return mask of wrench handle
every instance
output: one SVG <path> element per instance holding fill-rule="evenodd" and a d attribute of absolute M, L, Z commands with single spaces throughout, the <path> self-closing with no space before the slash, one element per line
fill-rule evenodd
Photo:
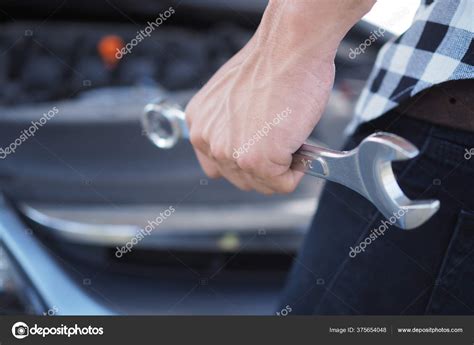
<path fill-rule="evenodd" d="M 162 149 L 168 149 L 173 148 L 181 139 L 189 139 L 189 134 L 185 118 L 185 114 L 178 105 L 170 103 L 166 101 L 153 102 L 146 105 L 142 119 L 142 126 L 148 138 L 158 147 Z M 293 154 L 292 169 L 297 170 L 309 175 L 329 179 L 329 172 L 328 159 L 341 157 L 344 153 L 309 144 L 304 144 L 298 151 Z"/>

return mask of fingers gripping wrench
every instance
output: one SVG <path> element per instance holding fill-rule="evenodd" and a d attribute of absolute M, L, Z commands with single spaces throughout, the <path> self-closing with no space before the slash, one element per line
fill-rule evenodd
<path fill-rule="evenodd" d="M 357 148 L 350 151 L 337 151 L 305 143 L 293 156 L 292 169 L 341 184 L 359 193 L 371 202 L 382 214 L 386 219 L 397 219 L 392 223 L 401 229 L 413 229 L 423 224 L 434 214 L 438 211 L 440 204 L 438 200 L 411 200 L 403 193 L 398 184 L 392 169 L 391 162 L 405 160 L 416 157 L 419 153 L 418 149 L 406 140 L 396 135 L 379 131 L 369 136 L 362 141 Z M 142 121 L 142 125 L 149 139 L 159 148 L 166 149 L 174 147 L 180 139 L 188 139 L 189 135 L 185 119 L 185 114 L 177 105 L 164 101 L 150 103 L 145 107 Z"/>

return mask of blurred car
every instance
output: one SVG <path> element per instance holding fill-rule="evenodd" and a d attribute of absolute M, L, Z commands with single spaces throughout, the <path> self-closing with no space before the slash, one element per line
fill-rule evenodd
<path fill-rule="evenodd" d="M 10 2 L 3 8 L 8 15 L 1 24 L 0 41 L 0 147 L 7 148 L 33 122 L 53 108 L 59 110 L 55 116 L 0 161 L 0 184 L 2 193 L 0 220 L 0 233 L 2 244 L 0 272 L 0 312 L 44 314 L 271 314 L 289 268 L 315 210 L 323 181 L 306 177 L 296 192 L 290 195 L 269 197 L 239 191 L 224 181 L 208 180 L 201 170 L 189 143 L 183 141 L 174 150 L 160 151 L 149 142 L 139 124 L 144 104 L 155 98 L 169 98 L 184 105 L 217 68 L 242 47 L 255 30 L 266 1 L 158 1 L 68 2 L 61 6 L 51 0 L 40 6 L 24 2 Z M 341 46 L 336 59 L 337 77 L 333 93 L 324 117 L 310 139 L 335 148 L 341 147 L 344 138 L 340 134 L 349 120 L 359 90 L 370 70 L 378 47 L 390 38 L 388 34 L 357 59 L 348 58 L 350 49 L 357 46 L 375 27 L 362 22 L 350 32 Z M 128 43 L 142 27 L 169 6 L 176 6 L 176 13 L 131 52 L 111 65 L 100 46 L 112 37 Z M 170 205 L 177 210 L 121 257 L 115 253 Z"/>

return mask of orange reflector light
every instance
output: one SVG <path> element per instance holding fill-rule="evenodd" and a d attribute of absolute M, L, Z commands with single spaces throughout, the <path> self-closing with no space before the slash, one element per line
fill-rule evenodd
<path fill-rule="evenodd" d="M 124 42 L 120 36 L 114 35 L 107 35 L 102 38 L 99 42 L 97 46 L 98 52 L 107 68 L 114 68 L 117 64 L 119 60 L 120 56 L 116 53 L 124 47 Z M 119 56 L 119 58 L 116 57 Z"/>

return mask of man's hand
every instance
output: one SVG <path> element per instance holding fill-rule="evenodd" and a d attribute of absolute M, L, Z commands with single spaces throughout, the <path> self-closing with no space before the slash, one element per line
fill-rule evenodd
<path fill-rule="evenodd" d="M 186 111 L 191 140 L 201 165 L 206 174 L 213 178 L 224 177 L 243 190 L 253 189 L 266 194 L 292 192 L 300 182 L 303 174 L 290 169 L 292 154 L 300 148 L 320 119 L 328 100 L 335 74 L 334 59 L 338 45 L 349 28 L 369 10 L 374 0 L 330 0 L 294 1 L 272 0 L 269 4 L 257 32 L 245 47 L 222 67 L 196 95 L 188 105 Z"/>

